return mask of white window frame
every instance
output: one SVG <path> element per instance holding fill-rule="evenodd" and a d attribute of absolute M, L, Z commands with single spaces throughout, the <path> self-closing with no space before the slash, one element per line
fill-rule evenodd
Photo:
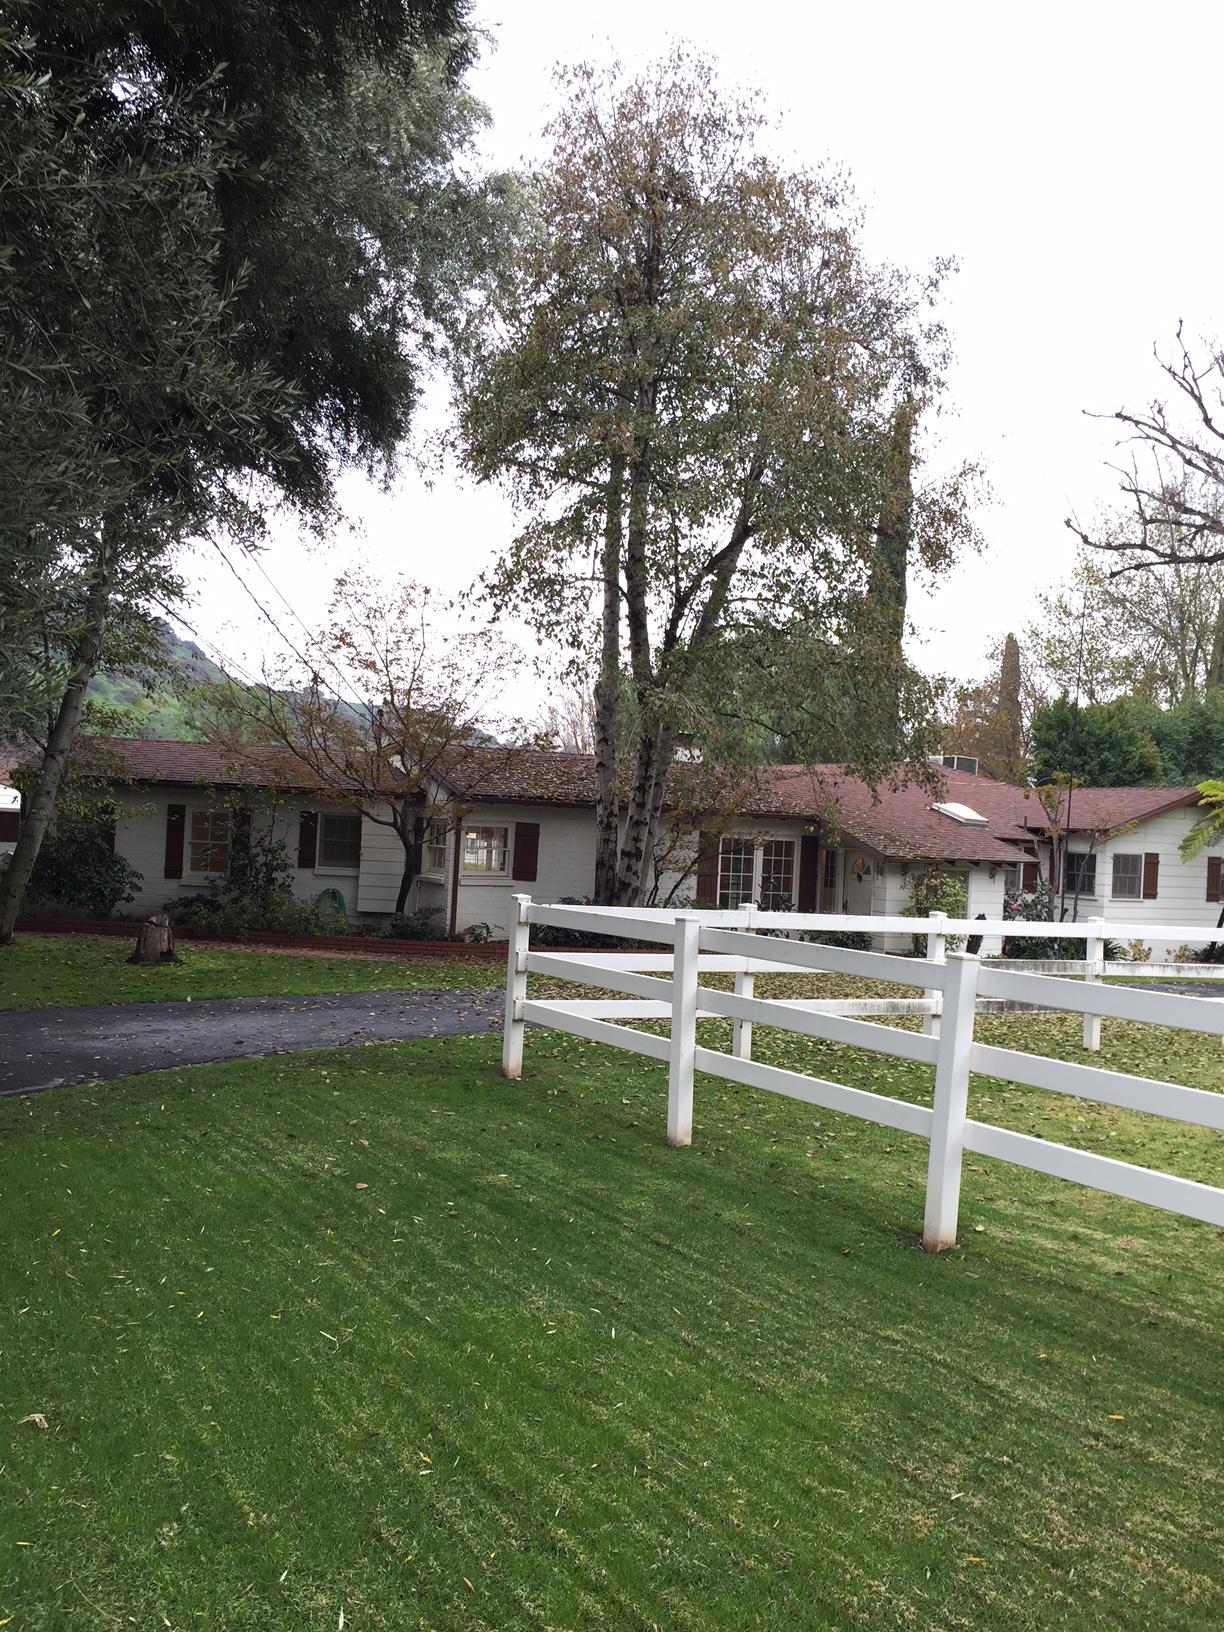
<path fill-rule="evenodd" d="M 191 806 L 187 812 L 185 843 L 186 851 L 184 872 L 186 876 L 195 879 L 225 878 L 228 874 L 231 861 L 234 835 L 234 812 L 227 807 L 205 806 Z M 218 819 L 224 819 L 225 827 L 224 849 L 225 853 L 224 865 L 220 868 L 197 867 L 195 863 L 195 853 L 197 842 L 203 847 L 214 847 L 221 842 L 210 834 L 209 839 L 197 841 L 194 835 L 196 817 L 207 818 L 211 826 Z"/>
<path fill-rule="evenodd" d="M 446 824 L 436 819 L 431 819 L 427 824 L 422 844 L 422 855 L 421 873 L 423 877 L 437 878 L 445 876 L 448 850 L 448 836 Z M 435 852 L 432 860 L 430 855 L 431 851 Z"/>
<path fill-rule="evenodd" d="M 461 837 L 461 854 L 460 875 L 463 880 L 492 881 L 508 879 L 510 875 L 513 823 L 474 823 L 463 827 Z M 468 865 L 468 836 L 476 833 L 504 834 L 501 850 L 503 861 L 501 868 Z M 489 848 L 494 855 L 498 848 L 497 839 L 492 839 Z"/>
<path fill-rule="evenodd" d="M 1139 901 L 1143 900 L 1144 852 L 1115 852 L 1111 857 L 1111 900 Z M 1117 864 L 1121 860 L 1132 861 L 1137 864 L 1134 877 L 1135 889 L 1131 892 L 1119 892 L 1117 885 L 1118 881 Z"/>
<path fill-rule="evenodd" d="M 361 816 L 353 812 L 339 811 L 318 811 L 315 872 L 341 873 L 354 874 L 360 871 L 361 839 Z M 326 824 L 330 821 L 355 821 L 357 825 L 357 859 L 353 862 L 328 861 L 324 859 L 325 834 Z"/>
<path fill-rule="evenodd" d="M 1080 851 L 1072 851 L 1068 849 L 1064 855 L 1065 895 L 1070 896 L 1077 896 L 1080 901 L 1099 899 L 1099 871 L 1098 864 L 1099 858 L 1096 852 Z M 1093 871 L 1092 888 L 1087 890 L 1080 888 L 1077 892 L 1071 878 L 1071 857 L 1078 858 L 1081 869 L 1085 863 L 1091 862 Z"/>
<path fill-rule="evenodd" d="M 723 834 L 719 842 L 716 902 L 721 910 L 727 910 L 747 902 L 759 903 L 761 899 L 764 868 L 764 853 L 766 845 L 777 844 L 786 845 L 790 848 L 791 905 L 789 909 L 772 907 L 768 910 L 793 910 L 797 900 L 798 878 L 798 841 L 790 835 L 773 833 L 741 833 Z M 745 897 L 740 889 L 728 890 L 726 903 L 724 899 L 724 884 L 732 875 L 724 870 L 724 859 L 730 859 L 724 848 L 733 845 L 737 847 L 752 846 L 750 891 Z M 740 898 L 732 904 L 729 898 L 733 892 Z M 741 867 L 738 875 L 742 881 L 745 875 Z"/>

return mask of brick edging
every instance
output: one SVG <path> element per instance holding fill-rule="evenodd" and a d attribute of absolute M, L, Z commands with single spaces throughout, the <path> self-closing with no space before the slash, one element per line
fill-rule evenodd
<path fill-rule="evenodd" d="M 373 955 L 503 963 L 507 955 L 507 941 L 493 941 L 480 943 L 400 940 L 369 936 L 304 936 L 272 931 L 211 931 L 175 927 L 175 935 L 178 940 L 222 943 L 228 946 L 264 947 L 307 952 L 332 951 Z M 142 920 L 75 920 L 28 916 L 17 919 L 16 932 L 37 934 L 91 936 L 135 939 Z M 644 943 L 638 946 L 609 949 L 624 952 L 658 952 L 665 949 L 658 943 Z M 584 948 L 549 946 L 537 949 L 546 952 L 581 952 Z"/>
<path fill-rule="evenodd" d="M 217 941 L 254 947 L 262 946 L 288 950 L 358 952 L 379 956 L 448 959 L 464 961 L 501 962 L 506 958 L 506 941 L 477 943 L 397 940 L 370 936 L 306 936 L 270 931 L 210 931 L 175 927 L 176 938 L 186 941 Z M 26 917 L 18 920 L 16 928 L 19 932 L 42 934 L 85 935 L 135 939 L 140 926 L 138 921 L 97 921 Z"/>

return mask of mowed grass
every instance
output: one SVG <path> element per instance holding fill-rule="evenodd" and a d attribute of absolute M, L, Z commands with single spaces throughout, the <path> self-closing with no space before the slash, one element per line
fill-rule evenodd
<path fill-rule="evenodd" d="M 696 1144 L 682 1152 L 664 1147 L 665 1076 L 660 1066 L 551 1034 L 528 1032 L 525 1080 L 503 1082 L 492 1038 L 397 1045 L 164 1073 L 0 1104 L 0 1187 L 8 1237 L 0 1321 L 0 1622 L 27 1629 L 216 1628 L 230 1632 L 587 1629 L 1001 1628 L 1200 1629 L 1224 1622 L 1221 1345 L 1224 1287 L 1220 1231 L 976 1158 L 966 1167 L 961 1250 L 933 1259 L 914 1249 L 922 1212 L 923 1141 L 707 1078 L 698 1080 Z M 1219 1183 L 1223 1140 L 1195 1129 L 977 1081 L 975 1114 Z M 907 1097 L 929 1096 L 929 1072 L 758 1029 L 757 1054 Z M 1220 1083 L 1218 1043 L 1163 1033 L 1162 1075 L 1207 1086 Z M 992 1019 L 979 1034 L 1077 1056 L 1074 1023 Z M 1143 1027 L 1108 1025 L 1101 1063 L 1133 1068 L 1152 1047 Z"/>
<path fill-rule="evenodd" d="M 218 947 L 199 942 L 181 942 L 179 965 L 135 966 L 128 963 L 132 943 L 118 939 L 24 935 L 0 951 L 0 1010 L 214 998 L 409 989 L 413 990 L 500 986 L 505 979 L 501 961 L 307 955 Z"/>

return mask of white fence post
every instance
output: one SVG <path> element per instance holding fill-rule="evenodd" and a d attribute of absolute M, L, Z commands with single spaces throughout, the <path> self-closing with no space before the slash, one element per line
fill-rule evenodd
<path fill-rule="evenodd" d="M 1105 927 L 1104 922 L 1100 917 L 1089 920 L 1093 935 L 1086 941 L 1085 952 L 1086 965 L 1083 979 L 1087 983 L 1095 983 L 1103 973 L 1105 945 L 1104 933 Z M 1085 1013 L 1083 1023 L 1083 1047 L 1089 1051 L 1100 1051 L 1100 1016 Z"/>
<path fill-rule="evenodd" d="M 737 1058 L 752 1059 L 753 1022 L 735 1018 L 733 1022 L 733 1041 L 732 1052 Z M 736 973 L 734 980 L 734 994 L 750 998 L 754 996 L 755 976 L 753 972 Z M 745 917 L 743 928 L 750 931 L 755 907 L 752 902 L 742 904 L 739 910 Z"/>
<path fill-rule="evenodd" d="M 527 959 L 530 929 L 528 916 L 531 899 L 530 894 L 518 894 L 512 897 L 516 910 L 509 937 L 502 1065 L 502 1073 L 506 1078 L 519 1079 L 522 1073 L 524 1034 L 522 1008 L 527 993 Z"/>
<path fill-rule="evenodd" d="M 934 929 L 932 933 L 928 934 L 925 955 L 928 960 L 942 964 L 946 958 L 946 935 Z M 940 1035 L 940 1017 L 934 1013 L 923 1017 L 923 1033 L 937 1037 Z M 944 911 L 932 911 L 928 916 L 933 926 L 948 919 Z M 932 989 L 926 989 L 923 995 L 929 999 L 938 999 L 940 994 Z"/>
<path fill-rule="evenodd" d="M 673 1147 L 689 1146 L 692 1140 L 693 1087 L 695 1062 L 700 919 L 695 915 L 680 913 L 675 918 L 676 938 L 672 971 L 671 1028 L 669 1055 L 667 1141 Z"/>
<path fill-rule="evenodd" d="M 943 1020 L 937 1057 L 922 1247 L 934 1253 L 956 1245 L 956 1237 L 979 961 L 975 955 L 954 952 L 947 960 L 948 976 L 943 999 Z"/>

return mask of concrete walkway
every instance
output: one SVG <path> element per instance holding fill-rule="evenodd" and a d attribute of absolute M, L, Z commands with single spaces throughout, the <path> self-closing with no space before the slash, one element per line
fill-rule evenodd
<path fill-rule="evenodd" d="M 502 991 L 463 990 L 431 992 L 388 991 L 127 1004 L 0 1012 L 0 1097 L 160 1069 L 366 1043 L 485 1033 L 501 1025 Z"/>

